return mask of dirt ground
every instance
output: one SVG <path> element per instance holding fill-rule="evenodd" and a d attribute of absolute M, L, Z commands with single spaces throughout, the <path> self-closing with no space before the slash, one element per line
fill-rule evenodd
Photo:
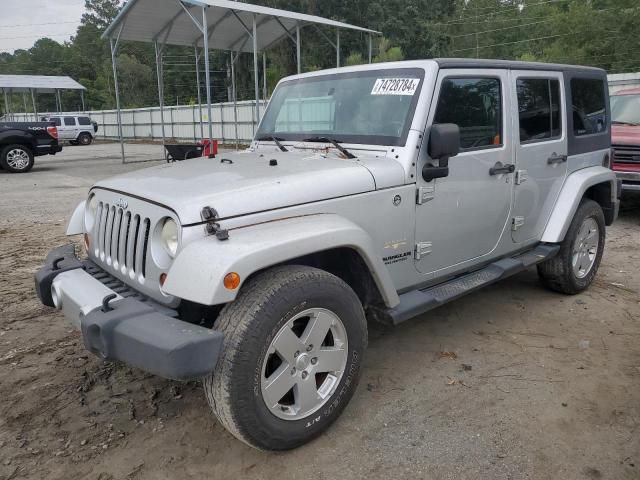
<path fill-rule="evenodd" d="M 199 382 L 181 383 L 162 380 L 124 366 L 104 363 L 84 350 L 79 335 L 63 323 L 61 314 L 39 304 L 33 291 L 33 274 L 49 249 L 68 242 L 64 235 L 66 220 L 93 180 L 149 164 L 119 166 L 116 146 L 68 147 L 60 156 L 39 160 L 33 172 L 22 176 L 0 172 L 0 479 L 165 479 L 202 478 L 225 479 L 351 478 L 470 479 L 640 479 L 640 196 L 625 197 L 620 220 L 609 229 L 604 260 L 593 287 L 579 296 L 565 297 L 542 289 L 534 269 L 392 329 L 370 324 L 370 344 L 360 385 L 350 405 L 335 425 L 319 439 L 290 453 L 256 452 L 230 436 L 211 415 Z M 94 159 L 95 149 L 107 149 L 105 154 Z"/>

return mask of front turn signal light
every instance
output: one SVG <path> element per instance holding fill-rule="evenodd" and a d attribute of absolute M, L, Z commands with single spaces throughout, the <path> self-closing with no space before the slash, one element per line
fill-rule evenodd
<path fill-rule="evenodd" d="M 234 290 L 238 288 L 241 280 L 239 275 L 235 272 L 229 272 L 224 278 L 224 284 L 225 288 L 230 290 Z"/>

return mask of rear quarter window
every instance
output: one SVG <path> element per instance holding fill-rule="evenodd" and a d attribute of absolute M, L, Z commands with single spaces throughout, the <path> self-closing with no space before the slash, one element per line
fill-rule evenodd
<path fill-rule="evenodd" d="M 78 117 L 78 121 L 79 125 L 91 125 L 91 121 L 89 117 Z"/>
<path fill-rule="evenodd" d="M 573 132 L 575 136 L 582 136 L 600 133 L 607 131 L 607 114 L 605 94 L 605 86 L 603 81 L 599 79 L 577 78 L 571 78 L 571 93 L 573 128 Z"/>

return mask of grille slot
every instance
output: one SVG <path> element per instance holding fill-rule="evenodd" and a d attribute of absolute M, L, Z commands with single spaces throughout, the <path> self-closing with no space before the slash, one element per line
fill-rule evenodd
<path fill-rule="evenodd" d="M 99 202 L 96 217 L 96 224 L 94 228 L 95 248 L 94 253 L 96 258 L 106 267 L 110 267 L 114 270 L 133 278 L 144 279 L 146 272 L 146 264 L 151 222 L 149 218 L 143 218 L 139 215 L 115 206 L 105 202 Z"/>
<path fill-rule="evenodd" d="M 613 156 L 613 161 L 617 163 L 630 164 L 640 164 L 640 146 L 628 145 L 614 145 L 613 148 L 614 151 Z"/>

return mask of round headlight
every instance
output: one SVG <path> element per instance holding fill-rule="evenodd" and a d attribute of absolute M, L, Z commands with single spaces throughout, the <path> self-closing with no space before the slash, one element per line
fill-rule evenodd
<path fill-rule="evenodd" d="M 161 240 L 163 247 L 166 251 L 171 257 L 175 257 L 177 252 L 178 244 L 178 225 L 174 220 L 170 218 L 166 218 L 164 221 L 161 232 Z"/>
<path fill-rule="evenodd" d="M 86 231 L 89 232 L 93 229 L 94 223 L 95 222 L 98 205 L 98 201 L 95 195 L 91 195 L 86 205 L 85 210 L 85 223 Z"/>

